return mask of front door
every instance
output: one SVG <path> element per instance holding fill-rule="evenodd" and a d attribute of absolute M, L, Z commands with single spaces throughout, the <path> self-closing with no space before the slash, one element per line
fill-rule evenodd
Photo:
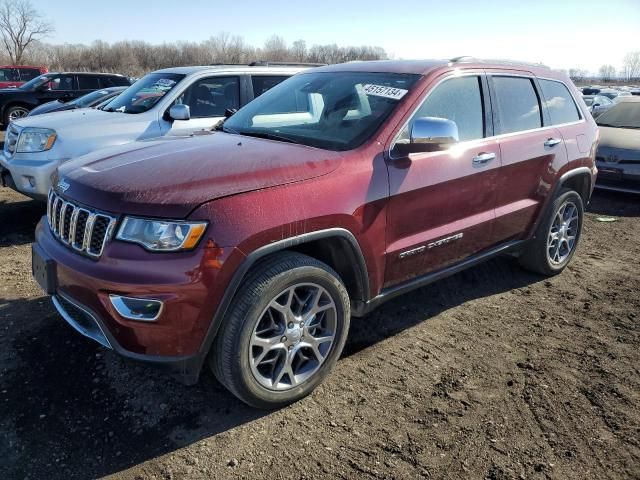
<path fill-rule="evenodd" d="M 451 120 L 457 124 L 460 142 L 446 150 L 426 153 L 413 153 L 404 158 L 397 157 L 392 147 L 389 163 L 390 195 L 387 218 L 387 245 L 385 287 L 411 279 L 415 276 L 443 268 L 490 247 L 495 243 L 493 231 L 497 173 L 501 163 L 499 144 L 492 137 L 492 125 L 486 80 L 481 72 L 447 78 L 431 89 L 401 133 L 396 143 L 404 141 L 408 138 L 413 121 L 422 117 L 436 117 Z"/>
<path fill-rule="evenodd" d="M 233 76 L 220 76 L 199 79 L 186 89 L 182 93 L 172 104 L 181 104 L 188 105 L 190 109 L 190 120 L 184 120 L 163 120 L 163 131 L 170 135 L 188 135 L 196 131 L 211 128 L 221 120 L 225 118 L 225 111 L 230 110 L 236 110 L 240 108 L 240 78 Z"/>

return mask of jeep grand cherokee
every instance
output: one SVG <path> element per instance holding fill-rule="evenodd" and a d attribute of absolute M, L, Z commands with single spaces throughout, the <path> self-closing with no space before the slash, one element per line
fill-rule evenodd
<path fill-rule="evenodd" d="M 48 198 L 48 216 L 38 224 L 33 253 L 33 274 L 63 316 L 77 331 L 129 357 L 168 364 L 178 369 L 186 381 L 195 382 L 203 364 L 208 363 L 218 379 L 243 401 L 265 409 L 288 404 L 310 393 L 333 368 L 345 344 L 351 316 L 363 316 L 381 302 L 502 253 L 516 254 L 524 267 L 545 275 L 559 274 L 574 256 L 582 228 L 583 209 L 594 187 L 597 127 L 568 77 L 543 67 L 466 59 L 455 61 L 392 61 L 352 63 L 320 68 L 292 77 L 250 103 L 225 122 L 221 132 L 168 142 L 151 142 L 107 155 L 97 152 L 63 165 Z"/>

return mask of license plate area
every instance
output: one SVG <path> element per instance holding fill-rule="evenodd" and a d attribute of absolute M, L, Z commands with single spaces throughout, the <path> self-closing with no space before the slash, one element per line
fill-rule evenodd
<path fill-rule="evenodd" d="M 56 264 L 54 260 L 48 257 L 38 245 L 34 243 L 32 246 L 32 275 L 41 288 L 49 295 L 55 294 L 57 286 Z"/>

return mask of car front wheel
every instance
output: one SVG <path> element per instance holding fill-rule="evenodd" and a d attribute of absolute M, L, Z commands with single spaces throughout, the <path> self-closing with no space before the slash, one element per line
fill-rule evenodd
<path fill-rule="evenodd" d="M 340 356 L 348 333 L 350 313 L 348 294 L 337 273 L 324 263 L 301 254 L 287 252 L 271 257 L 257 266 L 242 285 L 229 310 L 214 343 L 210 358 L 211 367 L 218 380 L 245 403 L 260 408 L 276 408 L 292 403 L 307 395 L 325 378 Z"/>

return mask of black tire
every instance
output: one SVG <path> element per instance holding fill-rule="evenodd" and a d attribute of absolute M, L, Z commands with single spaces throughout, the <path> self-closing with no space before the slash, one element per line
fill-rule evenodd
<path fill-rule="evenodd" d="M 12 114 L 17 111 L 20 111 L 28 113 L 30 109 L 22 105 L 13 105 L 5 109 L 3 120 L 4 128 L 8 128 Z"/>
<path fill-rule="evenodd" d="M 582 230 L 584 217 L 584 206 L 581 196 L 576 192 L 564 187 L 553 201 L 551 206 L 544 218 L 540 221 L 533 238 L 522 251 L 519 260 L 520 264 L 525 268 L 534 272 L 549 276 L 556 275 L 563 271 L 571 260 L 578 246 Z M 548 251 L 548 243 L 550 231 L 556 216 L 561 207 L 568 202 L 576 206 L 577 214 L 577 230 L 575 233 L 575 241 L 567 256 L 559 262 L 553 262 Z"/>
<path fill-rule="evenodd" d="M 321 383 L 335 365 L 343 349 L 347 337 L 350 320 L 350 304 L 347 291 L 337 273 L 327 265 L 311 257 L 293 252 L 284 252 L 273 255 L 261 262 L 250 272 L 234 298 L 213 344 L 209 359 L 210 367 L 218 380 L 242 401 L 257 408 L 268 409 L 278 408 L 294 402 L 306 396 Z M 313 375 L 296 386 L 284 391 L 276 391 L 265 387 L 255 377 L 250 364 L 250 344 L 256 325 L 272 300 L 288 288 L 304 282 L 311 282 L 320 286 L 329 294 L 335 305 L 335 337 L 323 361 Z"/>

